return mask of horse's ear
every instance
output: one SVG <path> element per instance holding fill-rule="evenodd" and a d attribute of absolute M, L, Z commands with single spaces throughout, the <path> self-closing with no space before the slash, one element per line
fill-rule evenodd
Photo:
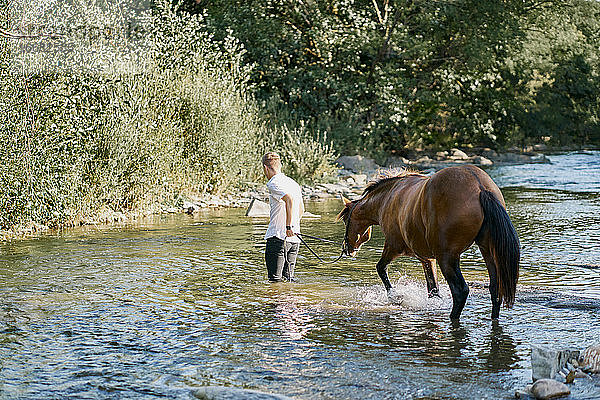
<path fill-rule="evenodd" d="M 337 216 L 336 218 L 336 222 L 343 220 L 349 213 L 350 209 L 347 204 Z"/>
<path fill-rule="evenodd" d="M 351 202 L 352 201 L 346 198 L 346 197 L 341 194 L 340 195 L 341 199 L 346 207 L 347 206 L 351 203 Z"/>

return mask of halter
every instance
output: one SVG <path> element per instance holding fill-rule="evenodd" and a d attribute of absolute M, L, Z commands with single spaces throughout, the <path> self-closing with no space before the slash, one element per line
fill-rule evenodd
<path fill-rule="evenodd" d="M 349 247 L 348 236 L 349 238 L 349 227 L 352 213 L 358 204 L 361 199 L 360 199 L 355 202 L 350 209 L 347 220 L 345 232 L 344 240 L 342 244 L 342 249 L 344 252 L 344 248 L 347 243 Z"/>

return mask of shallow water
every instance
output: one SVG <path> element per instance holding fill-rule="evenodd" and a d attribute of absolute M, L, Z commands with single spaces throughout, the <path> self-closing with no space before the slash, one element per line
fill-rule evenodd
<path fill-rule="evenodd" d="M 163 216 L 136 226 L 72 230 L 58 235 L 0 245 L 0 398 L 188 398 L 190 388 L 206 385 L 224 385 L 279 393 L 300 399 L 417 399 L 510 398 L 530 381 L 530 345 L 582 348 L 600 339 L 600 153 L 551 156 L 553 164 L 493 168 L 489 172 L 502 187 L 522 243 L 522 270 L 515 308 L 502 311 L 498 324 L 490 320 L 491 305 L 484 285 L 488 277 L 476 247 L 464 254 L 462 269 L 472 289 L 459 326 L 448 321 L 451 301 L 447 286 L 442 284 L 442 299 L 427 299 L 422 269 L 418 261 L 403 257 L 392 264 L 389 272 L 397 293 L 389 300 L 374 269 L 383 239 L 379 231 L 357 257 L 328 267 L 320 264 L 303 248 L 297 272 L 300 284 L 267 284 L 263 261 L 265 220 L 244 218 L 244 210 L 217 211 L 193 216 Z M 303 222 L 304 232 L 331 238 L 343 236 L 343 225 L 333 223 L 339 202 L 307 203 L 307 209 L 323 218 Z M 600 381 L 576 381 L 571 399 L 600 398 Z M 315 250 L 330 257 L 337 256 L 337 248 L 314 242 Z"/>

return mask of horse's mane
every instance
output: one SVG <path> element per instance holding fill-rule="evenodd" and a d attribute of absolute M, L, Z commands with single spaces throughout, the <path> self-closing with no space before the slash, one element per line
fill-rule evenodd
<path fill-rule="evenodd" d="M 409 176 L 424 176 L 416 171 L 411 169 L 403 168 L 399 170 L 388 170 L 380 171 L 373 181 L 366 187 L 363 193 L 363 198 L 367 195 L 374 192 L 390 183 Z"/>
<path fill-rule="evenodd" d="M 403 169 L 380 170 L 371 183 L 367 186 L 363 192 L 361 200 L 365 198 L 368 195 L 382 188 L 388 184 L 409 176 L 424 176 L 413 169 L 401 168 Z M 350 212 L 350 207 L 347 206 L 339 213 L 336 220 L 345 220 Z"/>

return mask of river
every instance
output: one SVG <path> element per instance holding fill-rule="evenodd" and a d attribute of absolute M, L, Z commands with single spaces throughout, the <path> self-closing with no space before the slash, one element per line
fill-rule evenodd
<path fill-rule="evenodd" d="M 491 304 L 486 288 L 487 272 L 476 247 L 464 253 L 461 267 L 472 288 L 459 325 L 452 325 L 448 318 L 451 302 L 449 290 L 441 278 L 442 299 L 428 299 L 420 262 L 409 258 L 397 259 L 390 267 L 390 277 L 399 297 L 392 303 L 388 299 L 375 270 L 383 239 L 379 229 L 355 259 L 344 259 L 336 265 L 324 266 L 302 248 L 297 273 L 299 284 L 268 284 L 263 259 L 266 219 L 248 219 L 240 209 L 220 210 L 193 215 L 160 216 L 133 226 L 86 227 L 37 238 L 0 244 L 0 399 L 125 398 L 189 398 L 191 388 L 207 385 L 233 386 L 283 394 L 299 399 L 510 399 L 531 380 L 530 351 L 532 345 L 581 348 L 600 341 L 600 151 L 549 156 L 552 163 L 495 167 L 487 170 L 503 190 L 522 245 L 522 264 L 516 302 L 512 309 L 502 309 L 498 323 L 490 320 Z M 334 221 L 341 204 L 335 200 L 307 204 L 307 209 L 323 217 L 303 222 L 303 232 L 333 238 L 343 237 L 343 225 Z M 571 399 L 600 399 L 600 379 L 578 380 L 572 387 Z M 332 258 L 339 249 L 314 242 L 314 249 Z"/>

